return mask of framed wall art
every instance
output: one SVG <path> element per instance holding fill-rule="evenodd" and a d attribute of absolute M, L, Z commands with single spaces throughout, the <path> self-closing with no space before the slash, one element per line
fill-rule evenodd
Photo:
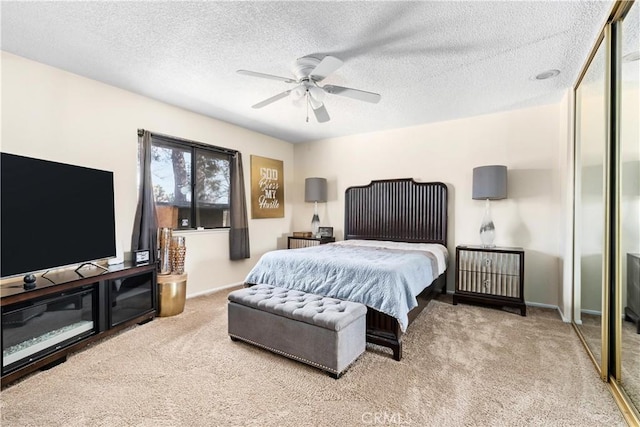
<path fill-rule="evenodd" d="M 251 215 L 252 219 L 270 218 L 280 218 L 284 217 L 284 188 L 283 161 L 252 155 L 251 156 Z"/>

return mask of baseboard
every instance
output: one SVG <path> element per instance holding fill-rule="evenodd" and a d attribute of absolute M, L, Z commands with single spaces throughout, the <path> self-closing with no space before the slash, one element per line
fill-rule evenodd
<path fill-rule="evenodd" d="M 570 319 L 565 317 L 559 306 L 548 304 L 533 302 L 526 302 L 524 303 L 528 306 L 543 308 L 551 309 L 555 309 L 558 313 L 562 321 L 566 323 L 570 323 Z"/>
<path fill-rule="evenodd" d="M 243 282 L 236 282 L 238 283 L 234 283 L 213 289 L 211 289 L 190 294 L 186 295 L 186 299 L 188 299 L 200 296 L 208 295 L 221 291 L 236 287 L 241 286 L 245 283 Z"/>
<path fill-rule="evenodd" d="M 571 317 L 569 316 L 567 317 L 558 305 L 558 312 L 559 312 L 561 317 L 563 321 L 563 322 L 567 323 L 571 323 Z"/>
<path fill-rule="evenodd" d="M 586 314 L 598 316 L 600 316 L 603 314 L 599 311 L 593 310 L 581 310 L 581 313 Z M 568 317 L 564 316 L 562 312 L 558 306 L 558 310 L 564 322 L 568 323 L 572 322 L 570 317 Z M 576 320 L 575 323 L 581 326 L 582 322 L 583 321 L 579 320 Z M 623 320 L 625 318 L 624 313 L 621 317 L 622 317 Z"/>
<path fill-rule="evenodd" d="M 557 310 L 562 320 L 566 323 L 570 323 L 570 319 L 566 318 L 561 311 L 559 306 L 555 305 L 541 303 L 533 302 L 529 302 L 525 301 L 525 304 L 528 306 L 544 308 Z M 447 290 L 447 295 L 452 295 L 456 292 L 452 290 Z"/>

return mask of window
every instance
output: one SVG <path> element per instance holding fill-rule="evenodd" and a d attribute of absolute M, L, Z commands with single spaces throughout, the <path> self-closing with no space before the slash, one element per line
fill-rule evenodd
<path fill-rule="evenodd" d="M 152 139 L 151 172 L 159 227 L 168 227 L 174 229 L 214 228 L 229 227 L 229 217 L 230 167 L 231 155 L 228 150 L 211 146 L 154 135 Z"/>

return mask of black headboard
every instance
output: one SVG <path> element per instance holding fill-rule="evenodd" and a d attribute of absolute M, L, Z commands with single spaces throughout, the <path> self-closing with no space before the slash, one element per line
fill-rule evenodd
<path fill-rule="evenodd" d="M 410 178 L 404 179 L 376 180 L 365 186 L 355 186 L 347 188 L 345 192 L 345 239 L 363 239 L 431 243 L 439 243 L 446 246 L 447 240 L 447 186 L 440 182 L 419 183 Z"/>

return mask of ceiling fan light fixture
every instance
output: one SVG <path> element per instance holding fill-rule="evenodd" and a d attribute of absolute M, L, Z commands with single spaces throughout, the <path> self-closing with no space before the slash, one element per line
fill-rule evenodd
<path fill-rule="evenodd" d="M 536 75 L 531 79 L 534 80 L 545 80 L 553 78 L 559 75 L 560 74 L 560 70 L 554 69 L 549 69 L 551 70 L 544 71 Z"/>
<path fill-rule="evenodd" d="M 302 98 L 305 94 L 306 92 L 306 88 L 301 85 L 293 89 L 291 94 L 295 98 L 293 99 L 298 99 Z"/>
<path fill-rule="evenodd" d="M 326 93 L 337 95 L 375 104 L 380 101 L 380 94 L 347 87 L 331 85 L 321 86 L 317 84 L 341 67 L 344 63 L 339 59 L 328 55 L 320 59 L 308 56 L 297 59 L 294 63 L 292 72 L 296 79 L 283 77 L 247 70 L 238 70 L 237 72 L 244 75 L 296 84 L 296 87 L 280 93 L 251 106 L 255 109 L 263 108 L 289 95 L 294 103 L 303 99 L 307 109 L 307 122 L 308 120 L 308 109 L 310 105 L 319 124 L 330 121 L 329 114 L 324 104 Z"/>

